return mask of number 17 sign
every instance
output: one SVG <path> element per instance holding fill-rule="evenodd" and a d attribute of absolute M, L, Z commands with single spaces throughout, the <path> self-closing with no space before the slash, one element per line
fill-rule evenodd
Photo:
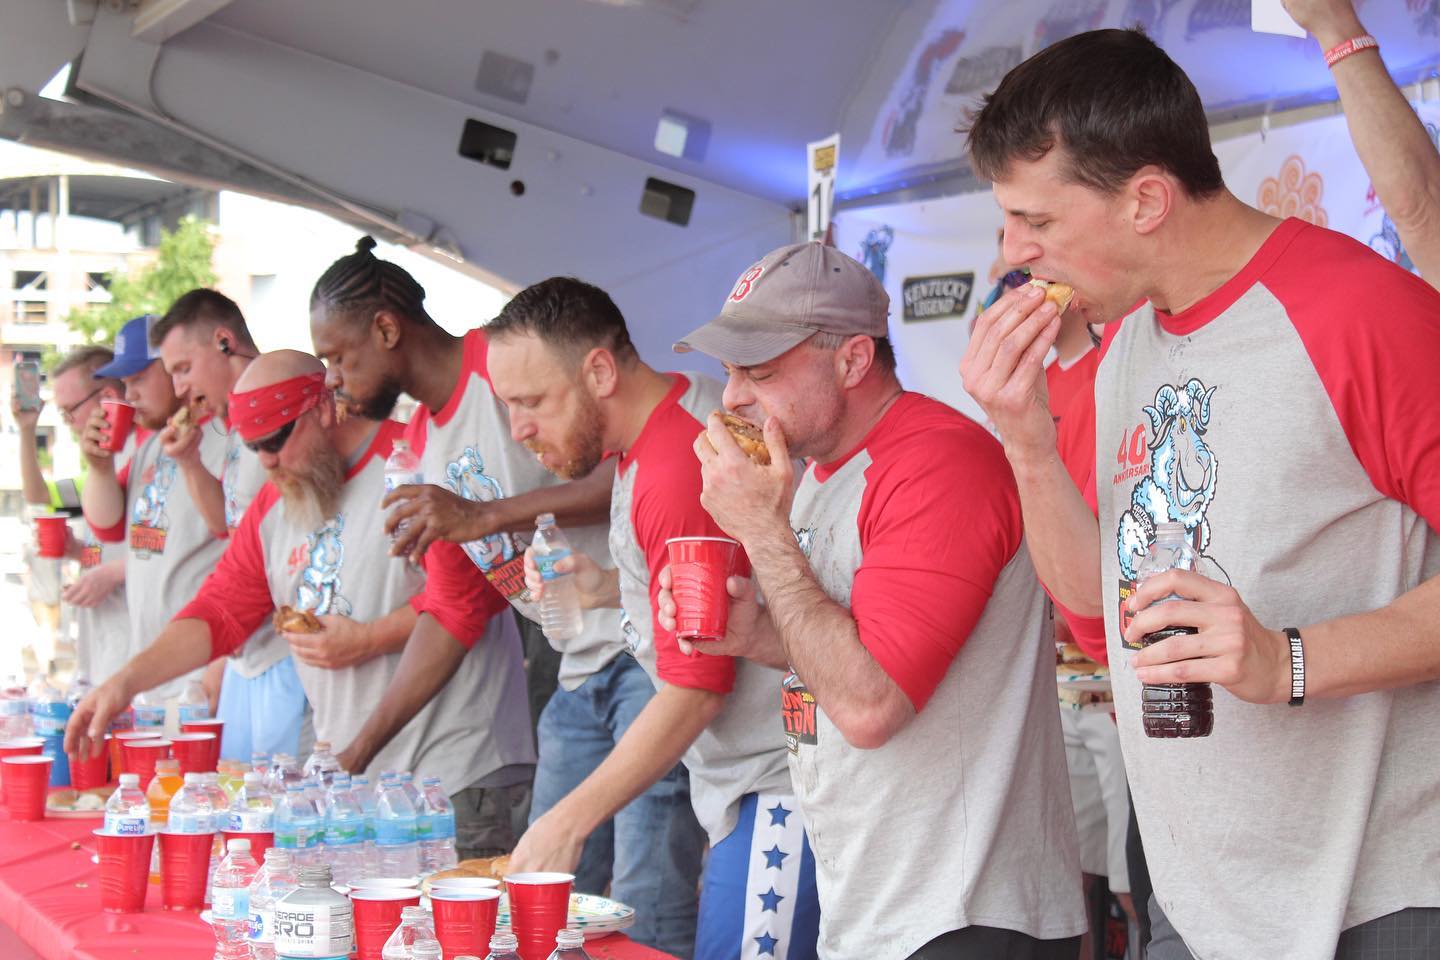
<path fill-rule="evenodd" d="M 835 181 L 840 135 L 836 133 L 825 139 L 807 144 L 808 206 L 807 224 L 808 236 L 811 240 L 822 240 L 831 221 L 834 202 Z"/>

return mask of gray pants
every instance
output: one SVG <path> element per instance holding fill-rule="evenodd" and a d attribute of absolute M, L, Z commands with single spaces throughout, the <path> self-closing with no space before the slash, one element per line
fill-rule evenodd
<path fill-rule="evenodd" d="M 1440 960 L 1440 908 L 1410 908 L 1375 919 L 1342 932 L 1337 945 L 1336 960 Z M 1191 954 L 1152 896 L 1148 903 L 1152 937 L 1145 953 L 1147 960 L 1194 960 Z"/>
<path fill-rule="evenodd" d="M 1019 932 L 997 928 L 972 926 L 946 933 L 932 940 L 910 956 L 909 960 L 1077 960 L 1081 940 L 1079 936 L 1055 940 L 1040 940 Z"/>

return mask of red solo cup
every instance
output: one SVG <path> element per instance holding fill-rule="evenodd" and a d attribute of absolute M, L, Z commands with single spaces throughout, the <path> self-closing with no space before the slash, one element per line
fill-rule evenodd
<path fill-rule="evenodd" d="M 350 895 L 354 910 L 354 932 L 358 960 L 382 960 L 382 953 L 385 943 L 401 922 L 401 912 L 404 907 L 420 906 L 420 894 L 419 889 L 392 887 L 353 888 Z"/>
<path fill-rule="evenodd" d="M 666 540 L 671 569 L 672 591 L 677 610 L 677 637 L 689 640 L 720 639 L 724 637 L 728 620 L 729 598 L 725 584 L 733 569 L 738 543 L 728 538 L 712 537 L 686 537 Z"/>
<path fill-rule="evenodd" d="M 134 732 L 134 717 L 133 712 L 129 707 L 114 716 L 109 726 L 110 735 L 107 744 L 110 760 L 110 768 L 117 773 L 121 770 L 122 758 L 120 751 L 120 742 L 116 737 L 121 734 Z M 153 736 L 161 736 L 163 731 L 157 730 Z"/>
<path fill-rule="evenodd" d="M 162 880 L 162 901 L 166 910 L 199 910 L 203 907 L 210 859 L 214 838 L 214 833 L 186 834 L 160 831 L 160 861 Z"/>
<path fill-rule="evenodd" d="M 113 913 L 137 913 L 143 910 L 148 884 L 148 875 L 156 834 L 124 835 L 107 834 L 102 828 L 91 831 L 97 839 L 100 871 L 100 900 L 102 910 Z"/>
<path fill-rule="evenodd" d="M 36 821 L 44 819 L 52 761 L 50 757 L 39 755 L 21 755 L 0 758 L 0 764 L 4 770 L 4 802 L 13 821 Z"/>
<path fill-rule="evenodd" d="M 482 956 L 488 952 L 488 945 L 496 925 L 500 893 L 498 889 L 479 889 L 465 890 L 432 886 L 430 896 L 436 933 L 444 956 L 455 957 L 467 955 Z"/>
<path fill-rule="evenodd" d="M 129 730 L 112 732 L 109 744 L 112 756 L 112 769 L 116 772 L 117 778 L 119 772 L 126 772 L 122 747 L 126 741 L 164 739 L 163 727 L 140 727 Z"/>
<path fill-rule="evenodd" d="M 59 514 L 47 514 L 34 517 L 37 548 L 38 556 L 44 558 L 64 558 L 67 532 L 67 517 Z"/>
<path fill-rule="evenodd" d="M 235 839 L 244 839 L 250 841 L 250 852 L 256 861 L 263 864 L 265 851 L 274 845 L 274 831 L 254 832 L 245 832 L 224 830 L 222 847 L 228 850 L 229 841 Z"/>
<path fill-rule="evenodd" d="M 105 748 L 98 751 L 94 756 L 84 759 L 74 756 L 69 757 L 69 767 L 72 787 L 77 790 L 85 790 L 104 786 L 109 783 L 108 770 L 110 758 L 109 742 L 111 737 L 107 734 L 105 738 L 107 742 Z"/>
<path fill-rule="evenodd" d="M 445 889 L 454 892 L 464 892 L 469 893 L 486 890 L 498 890 L 500 882 L 492 878 L 468 877 L 453 877 L 431 882 L 431 890 Z"/>
<path fill-rule="evenodd" d="M 18 738 L 0 742 L 0 759 L 11 756 L 40 756 L 43 751 L 44 741 L 39 738 L 28 737 L 26 738 Z M 4 791 L 3 765 L 0 765 L 0 803 L 3 803 Z"/>
<path fill-rule="evenodd" d="M 555 947 L 557 933 L 568 926 L 569 902 L 574 876 L 566 873 L 523 873 L 506 876 L 504 880 L 509 896 L 511 927 L 519 942 L 519 952 L 523 960 L 546 960 Z"/>
<path fill-rule="evenodd" d="M 138 774 L 140 783 L 147 787 L 154 777 L 156 762 L 169 756 L 172 741 L 162 738 L 154 739 L 125 739 L 122 744 L 122 772 Z"/>
<path fill-rule="evenodd" d="M 217 763 L 223 744 L 223 731 L 225 720 L 216 718 L 202 718 L 180 722 L 180 730 L 184 733 L 213 733 L 216 738 L 216 752 Z"/>
<path fill-rule="evenodd" d="M 189 772 L 216 772 L 220 752 L 219 739 L 214 733 L 181 733 L 170 737 L 172 755 L 178 762 L 182 776 Z"/>
<path fill-rule="evenodd" d="M 109 432 L 103 448 L 111 452 L 120 452 L 123 448 L 133 423 L 135 408 L 129 403 L 122 400 L 106 398 L 100 401 L 109 425 Z"/>

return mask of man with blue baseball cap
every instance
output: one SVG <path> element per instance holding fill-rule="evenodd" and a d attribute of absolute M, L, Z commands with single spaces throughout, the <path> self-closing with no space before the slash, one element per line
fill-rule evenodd
<path fill-rule="evenodd" d="M 102 407 L 93 411 L 83 430 L 80 446 L 91 470 L 81 496 L 85 517 L 101 543 L 127 541 L 126 590 L 130 620 L 131 655 L 150 643 L 193 595 L 221 557 L 226 542 L 209 528 L 191 494 L 192 487 L 214 484 L 225 457 L 225 436 L 206 429 L 197 448 L 176 435 L 180 428 L 164 430 L 181 406 L 148 333 L 158 318 L 148 314 L 128 321 L 116 336 L 113 361 L 95 370 L 96 378 L 118 378 L 125 386 L 125 400 L 134 407 L 138 446 L 128 464 L 117 472 L 113 453 L 104 448 L 111 428 Z M 177 698 L 196 673 L 155 689 L 161 699 Z M 176 456 L 179 448 L 189 448 L 189 452 Z"/>

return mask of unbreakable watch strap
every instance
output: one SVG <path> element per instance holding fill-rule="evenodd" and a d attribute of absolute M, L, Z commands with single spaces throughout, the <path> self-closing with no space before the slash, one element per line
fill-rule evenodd
<path fill-rule="evenodd" d="M 1299 706 L 1303 704 L 1305 696 L 1305 663 L 1303 642 L 1299 629 L 1292 627 L 1286 627 L 1283 631 L 1289 640 L 1291 664 L 1291 696 L 1288 702 L 1290 706 Z"/>

